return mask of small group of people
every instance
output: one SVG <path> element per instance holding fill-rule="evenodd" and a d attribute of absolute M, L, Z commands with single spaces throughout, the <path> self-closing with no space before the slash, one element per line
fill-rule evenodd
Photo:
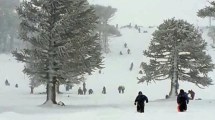
<path fill-rule="evenodd" d="M 127 52 L 128 55 L 129 53 L 130 55 L 131 51 L 128 47 Z M 124 48 L 127 48 L 127 43 L 124 43 Z M 122 51 L 120 51 L 120 55 L 123 55 Z"/>
<path fill-rule="evenodd" d="M 5 86 L 10 86 L 10 84 L 8 80 L 6 78 L 5 82 Z M 15 84 L 15 87 L 18 88 L 18 84 Z"/>
<path fill-rule="evenodd" d="M 86 87 L 86 83 L 84 81 L 83 86 L 83 91 L 80 86 L 78 90 L 78 95 L 86 95 L 87 91 Z"/>
<path fill-rule="evenodd" d="M 87 89 L 86 88 L 82 90 L 80 86 L 78 90 L 78 95 L 86 95 L 87 93 Z M 93 89 L 89 89 L 88 92 L 89 95 L 93 94 Z"/>
<path fill-rule="evenodd" d="M 125 87 L 121 85 L 118 87 L 118 90 L 121 95 L 122 94 L 124 93 L 125 89 Z"/>
<path fill-rule="evenodd" d="M 177 108 L 179 112 L 183 112 L 187 110 L 187 104 L 189 104 L 189 100 L 194 100 L 195 94 L 196 93 L 192 90 L 188 90 L 188 93 L 187 93 L 182 89 L 180 89 L 180 91 L 177 97 L 178 108 L 177 106 Z M 148 103 L 148 99 L 147 96 L 145 96 L 140 90 L 138 94 L 138 95 L 135 100 L 134 105 L 138 106 L 137 107 L 137 112 L 144 113 L 145 103 Z"/>

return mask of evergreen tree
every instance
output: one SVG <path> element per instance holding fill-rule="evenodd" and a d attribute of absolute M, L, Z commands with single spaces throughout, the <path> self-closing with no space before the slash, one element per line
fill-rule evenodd
<path fill-rule="evenodd" d="M 109 22 L 111 19 L 115 14 L 117 10 L 116 8 L 112 8 L 111 6 L 106 7 L 106 6 L 97 5 L 93 5 L 94 9 L 95 7 L 95 12 L 99 19 L 99 24 L 97 26 L 97 30 L 99 34 L 99 36 L 101 39 L 101 43 L 100 43 L 104 52 L 107 53 L 111 50 L 109 50 L 108 37 L 111 36 L 121 36 L 120 32 L 118 30 L 114 25 L 110 25 Z"/>
<path fill-rule="evenodd" d="M 97 22 L 97 18 L 92 7 L 88 4 L 87 0 L 32 0 L 28 1 L 23 1 L 17 10 L 21 20 L 20 27 L 20 31 L 19 35 L 22 40 L 30 44 L 30 48 L 26 48 L 20 51 L 12 52 L 18 61 L 26 62 L 24 72 L 33 77 L 39 79 L 43 81 L 47 84 L 47 98 L 45 104 L 56 104 L 56 92 L 55 88 L 57 83 L 62 80 L 74 80 L 73 84 L 74 83 L 78 83 L 79 79 L 73 79 L 86 73 L 90 74 L 93 70 L 100 67 L 102 59 L 101 56 L 101 49 L 98 40 L 98 36 L 94 33 L 96 26 Z"/>
<path fill-rule="evenodd" d="M 202 39 L 201 35 L 195 27 L 183 20 L 177 20 L 173 19 L 169 19 L 164 21 L 153 34 L 153 37 L 148 50 L 144 51 L 144 55 L 150 58 L 149 64 L 143 62 L 143 66 L 144 76 L 138 80 L 142 82 L 146 81 L 147 83 L 152 81 L 169 80 L 170 78 L 171 84 L 171 89 L 169 93 L 169 97 L 173 97 L 177 95 L 177 91 L 179 87 L 179 80 L 193 83 L 200 87 L 205 86 L 212 85 L 212 78 L 208 77 L 207 73 L 213 70 L 214 66 L 210 56 L 206 54 L 206 46 L 207 46 L 206 42 Z"/>
<path fill-rule="evenodd" d="M 215 44 L 215 27 L 213 26 L 209 28 L 208 35 L 213 41 L 213 47 Z"/>
<path fill-rule="evenodd" d="M 15 49 L 15 48 L 19 47 L 19 43 L 17 39 L 18 33 L 18 26 L 19 22 L 17 13 L 15 11 L 16 6 L 20 5 L 19 4 L 19 0 L 0 0 L 0 53 L 8 53 Z"/>
<path fill-rule="evenodd" d="M 211 18 L 214 18 L 215 16 L 215 2 L 213 1 L 214 2 L 210 2 L 211 6 L 208 6 L 202 9 L 201 9 L 197 12 L 197 16 L 201 17 L 202 18 L 209 17 L 209 26 L 211 26 Z"/>

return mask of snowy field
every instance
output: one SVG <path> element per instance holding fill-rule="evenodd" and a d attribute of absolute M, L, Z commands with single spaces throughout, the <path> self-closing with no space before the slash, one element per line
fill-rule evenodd
<path fill-rule="evenodd" d="M 82 87 L 82 85 L 76 85 L 70 92 L 65 92 L 64 86 L 61 86 L 61 90 L 64 94 L 57 95 L 57 101 L 63 101 L 67 106 L 57 106 L 45 107 L 40 105 L 46 101 L 46 95 L 38 93 L 45 91 L 45 87 L 41 86 L 35 89 L 35 94 L 30 94 L 30 90 L 28 77 L 22 73 L 23 65 L 22 63 L 18 62 L 10 55 L 0 55 L 0 120 L 80 120 L 191 120 L 214 120 L 215 106 L 215 85 L 201 89 L 190 83 L 185 82 L 181 82 L 179 87 L 187 91 L 192 88 L 196 93 L 196 98 L 200 98 L 203 100 L 194 100 L 189 102 L 187 112 L 179 113 L 176 108 L 176 99 L 164 100 L 166 94 L 168 94 L 170 89 L 170 81 L 166 81 L 154 83 L 148 85 L 145 83 L 141 84 L 137 84 L 137 79 L 140 68 L 140 63 L 148 60 L 143 55 L 143 50 L 147 49 L 151 38 L 151 33 L 156 29 L 147 27 L 141 27 L 141 31 L 147 30 L 149 33 L 138 33 L 138 31 L 134 29 L 119 29 L 123 36 L 115 38 L 111 38 L 110 45 L 111 53 L 104 55 L 104 70 L 103 68 L 100 75 L 97 70 L 91 76 L 87 76 L 86 85 L 87 89 L 93 88 L 95 94 L 82 96 L 77 95 L 78 87 Z M 93 3 L 97 3 L 105 5 L 111 5 L 118 8 L 118 12 L 114 18 L 112 23 L 122 23 L 118 25 L 124 25 L 130 23 L 126 15 L 130 14 L 135 16 L 129 18 L 136 18 L 134 19 L 129 19 L 134 23 L 140 24 L 141 23 L 150 24 L 152 23 L 159 24 L 164 20 L 152 21 L 158 17 L 151 16 L 146 11 L 140 12 L 145 7 L 139 7 L 139 13 L 134 10 L 128 10 L 128 6 L 123 6 L 122 3 L 126 3 L 131 0 L 89 0 Z M 188 19 L 189 22 L 197 21 L 196 15 L 194 11 L 204 7 L 206 5 L 205 0 L 189 0 L 189 4 L 183 8 L 185 9 L 180 8 L 178 12 L 184 11 L 187 14 L 179 13 L 177 18 L 181 18 Z M 146 106 L 144 115 L 136 112 L 136 106 L 134 106 L 134 100 L 139 90 L 149 98 L 149 102 Z M 152 0 L 133 0 L 137 2 L 131 5 L 137 5 L 138 2 L 145 1 L 150 4 L 148 9 L 152 9 L 153 4 Z M 118 94 L 117 89 L 119 85 L 125 85 L 125 94 Z M 212 41 L 207 36 L 207 29 L 204 29 L 203 38 L 210 44 Z M 208 47 L 208 52 L 212 57 L 215 64 L 215 51 Z M 127 49 L 123 47 L 126 42 L 132 54 L 127 55 Z M 104 85 L 108 91 L 106 95 L 101 94 L 102 88 Z M 172 0 L 167 0 L 163 3 L 159 0 L 154 0 L 159 2 L 155 2 L 157 6 Z M 10 87 L 4 85 L 6 78 L 11 83 Z M 134 63 L 134 67 L 132 71 L 128 71 L 132 61 Z M 177 4 L 183 5 L 186 0 L 178 0 Z M 165 8 L 163 11 L 157 10 L 159 15 L 170 9 Z M 185 11 L 189 11 L 188 5 L 191 5 L 194 10 L 190 12 Z M 149 18 L 138 17 L 141 12 L 144 16 L 150 16 Z M 215 81 L 215 72 L 209 74 Z M 131 13 L 125 14 L 125 9 L 130 12 Z M 123 56 L 118 55 L 121 50 L 123 54 Z M 19 84 L 19 88 L 15 88 L 15 84 Z M 167 15 L 168 18 L 172 18 L 171 14 Z M 146 7 L 148 6 L 142 2 L 139 6 L 142 4 Z M 162 9 L 161 5 L 158 9 Z M 198 25 L 198 22 L 193 23 Z M 175 2 L 171 2 L 172 5 Z"/>
<path fill-rule="evenodd" d="M 40 119 L 47 120 L 84 120 L 82 119 L 93 120 L 155 120 L 161 119 L 170 120 L 186 120 L 191 119 L 200 120 L 204 119 L 209 120 L 214 120 L 213 115 L 215 112 L 214 105 L 215 107 L 215 95 L 214 93 L 215 87 L 211 86 L 205 89 L 201 89 L 189 83 L 180 83 L 180 87 L 186 90 L 193 89 L 196 93 L 196 98 L 201 98 L 204 100 L 197 100 L 191 101 L 188 105 L 188 111 L 184 113 L 178 113 L 176 109 L 176 100 L 174 99 L 166 101 L 164 97 L 169 91 L 169 81 L 153 83 L 147 86 L 146 84 L 137 84 L 137 79 L 140 62 L 147 59 L 142 55 L 142 51 L 147 48 L 151 37 L 151 33 L 156 29 L 142 28 L 142 30 L 147 30 L 149 33 L 138 33 L 138 31 L 134 29 L 120 29 L 123 36 L 116 38 L 112 38 L 110 43 L 111 53 L 106 55 L 104 61 L 105 67 L 99 75 L 97 70 L 92 76 L 88 76 L 86 83 L 88 89 L 92 88 L 96 94 L 91 95 L 81 96 L 77 96 L 77 89 L 81 86 L 76 86 L 69 92 L 65 92 L 64 86 L 61 86 L 61 90 L 66 94 L 57 95 L 57 101 L 62 101 L 67 105 L 63 107 L 58 106 L 46 107 L 40 106 L 45 100 L 47 96 L 37 93 L 46 91 L 44 85 L 36 89 L 34 95 L 29 94 L 30 90 L 28 83 L 28 78 L 21 72 L 23 68 L 23 64 L 16 61 L 14 59 L 11 55 L 1 55 L 0 58 L 0 114 L 0 120 L 36 120 Z M 145 113 L 143 114 L 137 113 L 134 104 L 134 100 L 137 94 L 140 89 L 146 95 L 147 95 L 150 101 L 146 106 Z M 124 85 L 126 89 L 124 94 L 118 94 L 117 87 L 120 85 Z M 131 55 L 126 54 L 126 49 L 122 46 L 126 42 L 131 50 Z M 107 94 L 105 95 L 101 94 L 102 86 L 106 86 L 107 90 Z M 215 61 L 214 51 L 208 46 L 208 51 L 212 56 Z M 10 87 L 4 86 L 4 82 L 7 77 L 11 85 Z M 130 63 L 134 62 L 134 69 L 129 72 Z M 208 30 L 205 30 L 204 37 L 209 40 L 206 36 Z M 16 83 L 19 84 L 19 88 L 14 87 Z M 123 52 L 122 56 L 119 55 L 119 51 Z M 214 76 L 214 73 L 210 74 Z"/>

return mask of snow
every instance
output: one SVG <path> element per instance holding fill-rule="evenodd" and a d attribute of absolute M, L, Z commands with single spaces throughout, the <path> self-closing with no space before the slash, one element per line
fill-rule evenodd
<path fill-rule="evenodd" d="M 110 47 L 111 53 L 107 54 L 104 54 L 104 69 L 101 70 L 101 75 L 97 70 L 91 76 L 87 76 L 86 87 L 88 89 L 92 88 L 95 94 L 91 95 L 85 95 L 83 96 L 77 95 L 77 89 L 83 85 L 76 85 L 70 92 L 65 92 L 64 86 L 61 86 L 61 91 L 65 93 L 57 95 L 57 101 L 61 101 L 65 103 L 66 106 L 42 106 L 46 98 L 46 94 L 38 94 L 45 91 L 45 86 L 41 86 L 35 89 L 35 94 L 30 94 L 30 90 L 28 77 L 22 73 L 23 63 L 18 62 L 10 55 L 0 55 L 0 120 L 39 120 L 37 119 L 46 120 L 85 120 L 83 119 L 92 120 L 159 120 L 157 119 L 166 120 L 186 120 L 191 119 L 200 120 L 204 119 L 209 120 L 214 120 L 213 116 L 215 112 L 214 105 L 215 107 L 215 86 L 211 86 L 201 89 L 190 83 L 185 82 L 181 82 L 179 87 L 187 91 L 191 88 L 196 94 L 195 98 L 200 98 L 203 100 L 194 100 L 189 103 L 187 112 L 179 113 L 176 108 L 177 106 L 176 99 L 164 100 L 165 96 L 170 91 L 170 81 L 166 80 L 161 82 L 152 83 L 148 85 L 145 83 L 141 84 L 137 84 L 138 80 L 135 77 L 140 77 L 139 73 L 140 67 L 140 63 L 149 60 L 143 56 L 143 50 L 147 49 L 151 38 L 151 35 L 155 28 L 141 27 L 142 34 L 133 28 L 131 29 L 126 28 L 120 29 L 122 36 L 120 37 L 114 37 L 110 39 Z M 137 113 L 134 104 L 134 100 L 139 90 L 149 98 L 149 102 L 145 105 L 145 114 Z M 206 41 L 209 42 L 207 51 L 212 57 L 215 63 L 215 57 L 214 50 L 209 46 L 212 42 L 207 35 L 208 30 L 203 28 L 203 36 Z M 101 1 L 101 4 L 115 4 L 114 8 L 123 2 L 127 3 L 131 0 L 108 0 L 109 3 L 105 0 L 91 0 L 95 2 Z M 125 86 L 125 94 L 118 94 L 117 89 L 119 85 Z M 104 85 L 107 90 L 107 95 L 100 94 Z M 11 85 L 7 87 L 3 84 L 7 78 Z M 133 70 L 129 72 L 129 68 L 132 61 L 134 64 Z M 215 79 L 215 72 L 212 72 L 208 75 Z M 122 5 L 119 8 L 124 10 L 127 7 Z M 189 4 L 195 2 L 197 4 L 196 0 L 190 0 Z M 127 49 L 131 49 L 131 54 L 127 54 Z M 127 43 L 128 47 L 129 48 L 124 48 L 124 43 Z M 198 5 L 202 7 L 203 6 L 199 4 L 204 2 L 204 0 L 198 0 L 201 1 Z M 15 84 L 19 84 L 19 88 L 15 88 Z M 124 55 L 118 55 L 121 50 Z M 141 2 L 142 0 L 135 0 L 133 1 Z M 116 15 L 121 14 L 120 10 Z M 165 4 L 158 0 L 157 0 L 159 3 Z M 124 23 L 128 24 L 130 22 L 126 21 Z M 124 20 L 123 16 L 122 14 L 121 19 Z M 149 33 L 143 33 L 145 30 Z M 150 0 L 144 0 L 149 2 Z M 185 0 L 180 1 L 185 2 Z"/>

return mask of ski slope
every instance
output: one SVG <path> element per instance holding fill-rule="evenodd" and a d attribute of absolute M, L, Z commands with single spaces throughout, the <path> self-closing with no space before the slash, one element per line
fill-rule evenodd
<path fill-rule="evenodd" d="M 137 84 L 138 73 L 140 69 L 139 66 L 142 61 L 147 61 L 147 58 L 144 57 L 142 51 L 147 49 L 151 38 L 151 34 L 156 28 L 141 27 L 141 31 L 147 30 L 149 33 L 140 33 L 133 28 L 131 29 L 125 28 L 120 30 L 123 36 L 114 38 L 110 38 L 110 46 L 111 52 L 108 54 L 104 54 L 105 57 L 104 62 L 104 70 L 103 68 L 100 75 L 97 70 L 91 76 L 87 76 L 86 85 L 87 89 L 91 88 L 95 91 L 93 95 L 78 96 L 77 91 L 78 87 L 82 87 L 82 85 L 77 85 L 69 92 L 65 92 L 64 86 L 61 86 L 61 90 L 64 94 L 57 95 L 57 101 L 62 101 L 67 105 L 63 107 L 59 106 L 46 107 L 40 106 L 45 100 L 47 96 L 37 93 L 45 91 L 45 87 L 41 86 L 35 90 L 35 94 L 31 96 L 29 86 L 28 77 L 22 74 L 23 64 L 14 60 L 14 58 L 10 55 L 0 55 L 0 120 L 36 120 L 40 119 L 49 120 L 71 120 L 76 119 L 81 120 L 85 119 L 90 120 L 129 120 L 133 119 L 138 120 L 155 120 L 159 119 L 172 120 L 182 120 L 191 119 L 200 120 L 205 119 L 210 120 L 214 120 L 213 115 L 215 111 L 214 107 L 215 103 L 215 95 L 214 93 L 215 87 L 211 86 L 205 89 L 201 89 L 189 83 L 180 83 L 180 88 L 182 88 L 186 91 L 189 89 L 193 89 L 196 93 L 196 98 L 201 98 L 204 100 L 197 100 L 191 101 L 188 105 L 188 111 L 184 113 L 178 113 L 176 109 L 177 105 L 175 99 L 164 100 L 165 95 L 169 92 L 169 86 L 170 84 L 168 80 L 147 85 L 146 83 L 142 84 Z M 138 91 L 143 91 L 144 94 L 147 95 L 150 101 L 146 106 L 144 114 L 137 113 L 134 105 L 134 100 Z M 120 84 L 125 86 L 125 94 L 118 94 L 117 88 Z M 208 52 L 213 58 L 215 60 L 214 50 L 208 47 Z M 132 54 L 127 55 L 127 49 L 123 47 L 126 42 Z M 207 36 L 207 29 L 205 29 L 203 35 L 206 40 L 210 43 L 210 40 Z M 4 86 L 4 82 L 7 77 L 11 85 L 10 87 Z M 108 91 L 106 95 L 101 94 L 102 88 L 104 85 Z M 134 63 L 134 67 L 132 71 L 128 71 L 132 61 Z M 214 72 L 209 74 L 215 79 Z M 19 88 L 14 87 L 17 82 L 19 84 Z M 124 55 L 118 55 L 121 50 Z"/>

